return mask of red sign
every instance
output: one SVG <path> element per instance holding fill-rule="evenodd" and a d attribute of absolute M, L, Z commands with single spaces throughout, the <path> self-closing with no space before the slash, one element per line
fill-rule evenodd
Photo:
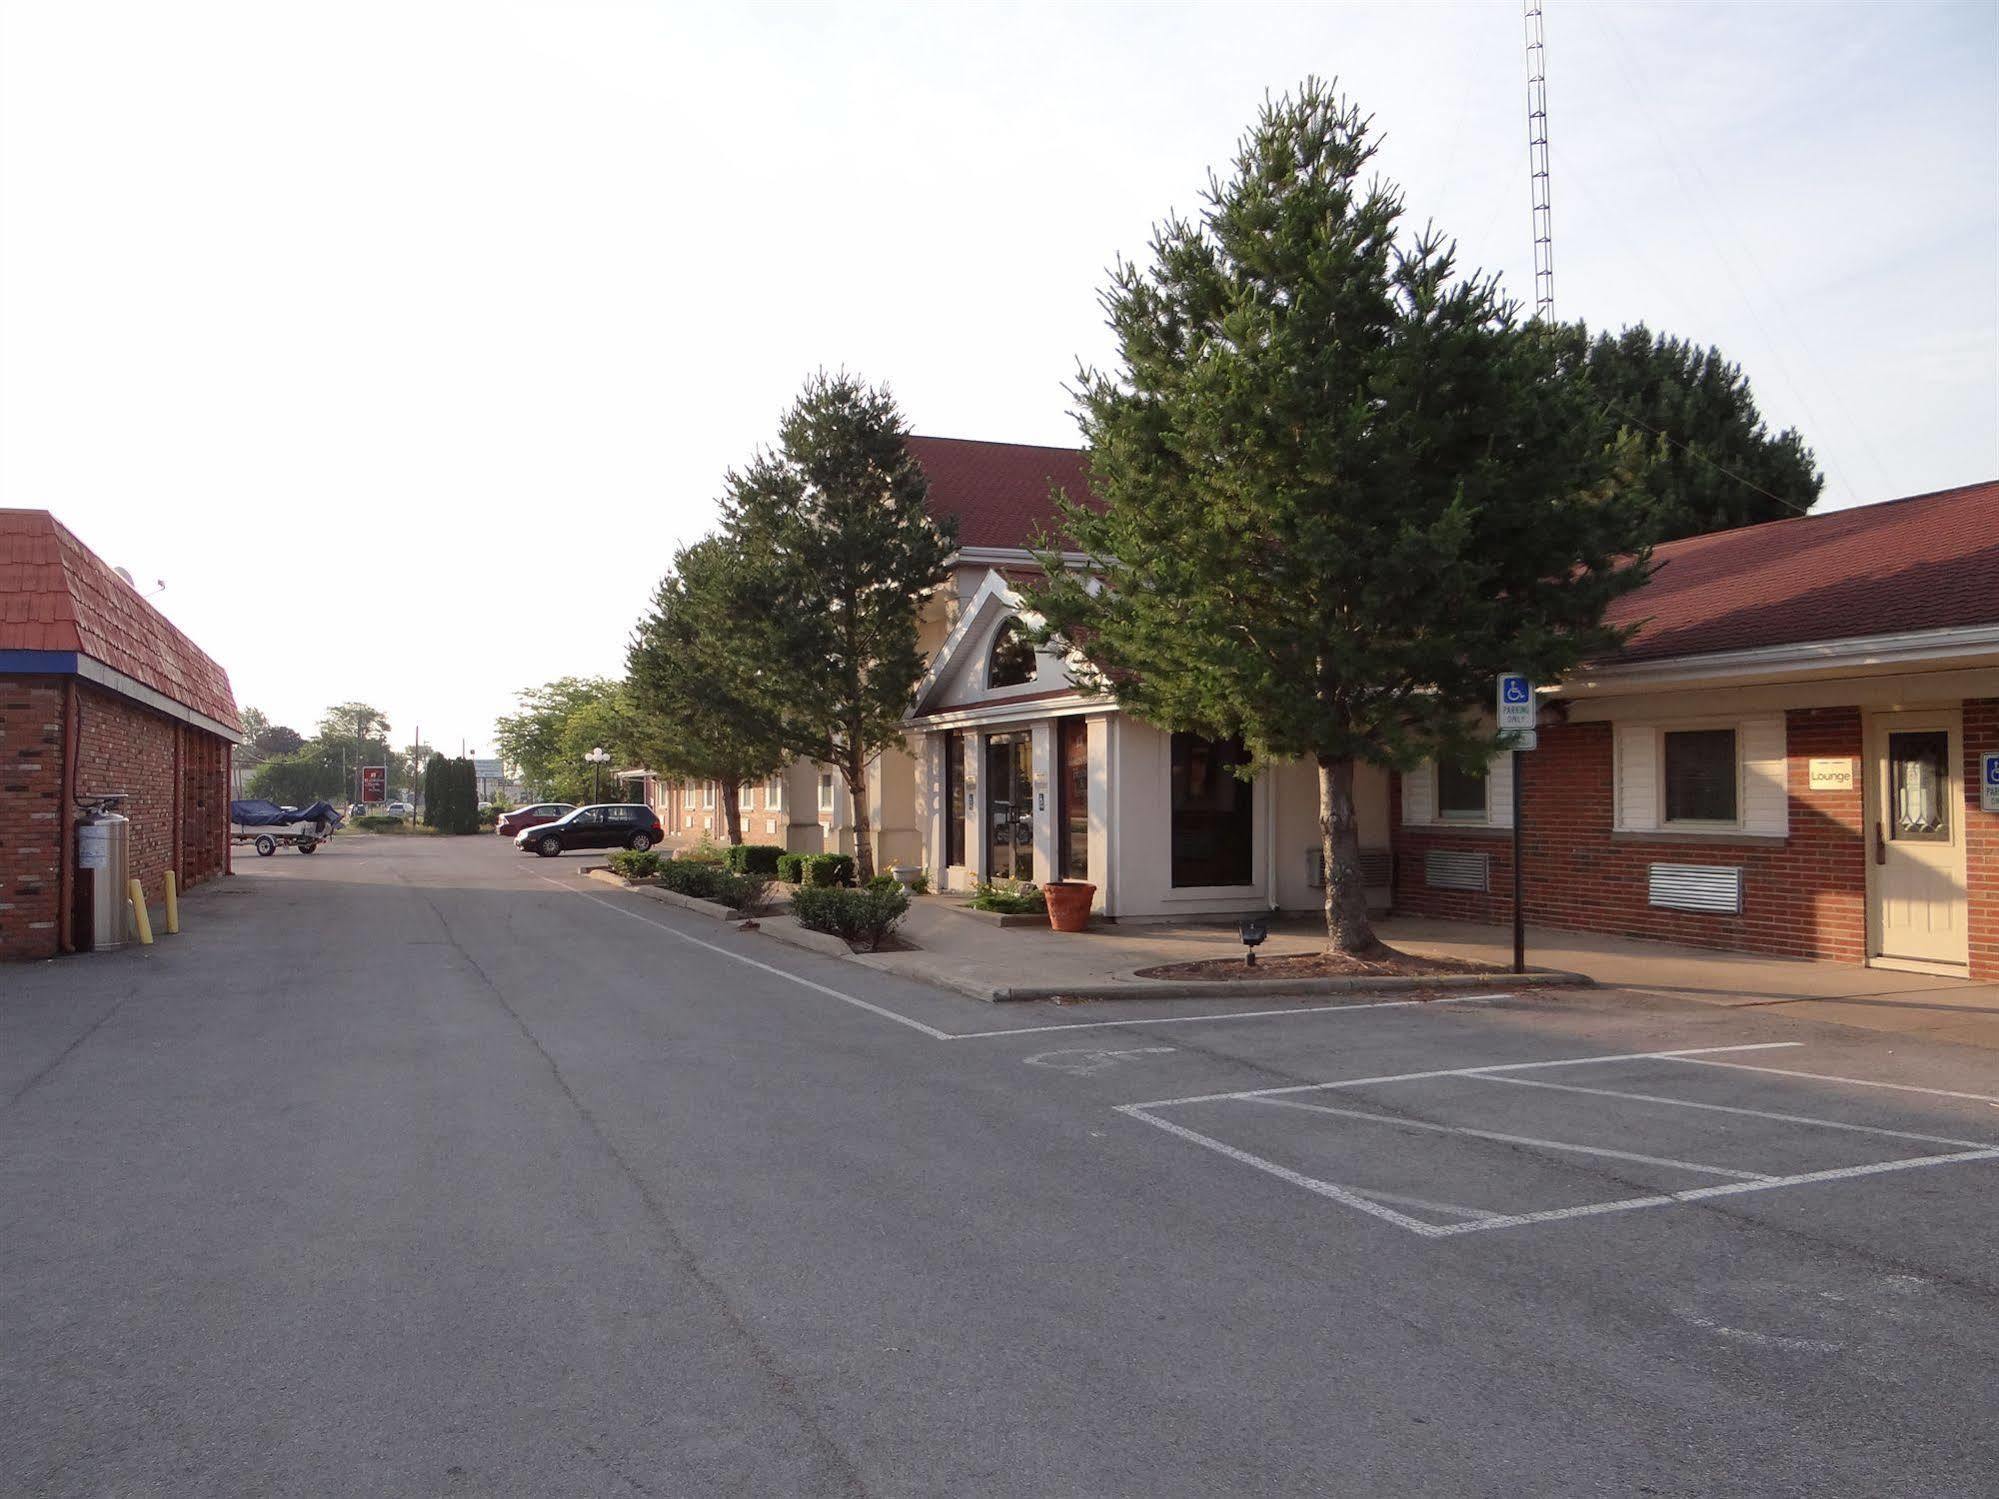
<path fill-rule="evenodd" d="M 386 766 L 365 766 L 360 768 L 361 788 L 361 801 L 365 804 L 378 804 L 386 801 Z"/>

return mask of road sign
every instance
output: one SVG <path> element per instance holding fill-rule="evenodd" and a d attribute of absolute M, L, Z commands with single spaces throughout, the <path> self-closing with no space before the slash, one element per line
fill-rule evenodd
<path fill-rule="evenodd" d="M 1506 734 L 1502 742 L 1502 748 L 1511 751 L 1532 751 L 1538 748 L 1538 732 L 1534 729 L 1511 730 Z"/>
<path fill-rule="evenodd" d="M 1504 673 L 1498 678 L 1498 725 L 1501 730 L 1519 730 L 1534 729 L 1537 720 L 1535 696 L 1532 685 L 1522 673 Z"/>
<path fill-rule="evenodd" d="M 386 801 L 386 766 L 362 766 L 360 770 L 361 800 L 364 804 L 378 804 Z"/>
<path fill-rule="evenodd" d="M 1989 753 L 1982 754 L 1981 767 L 1981 811 L 1999 813 L 1999 753 Z"/>

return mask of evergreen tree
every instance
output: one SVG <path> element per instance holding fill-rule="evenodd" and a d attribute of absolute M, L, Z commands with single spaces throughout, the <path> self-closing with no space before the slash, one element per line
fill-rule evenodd
<path fill-rule="evenodd" d="M 628 694 L 650 727 L 649 767 L 680 778 L 715 781 L 720 785 L 727 842 L 741 844 L 741 787 L 777 772 L 785 759 L 782 726 L 763 685 L 761 594 L 728 544 L 711 537 L 677 552 L 672 570 L 656 587 L 651 609 L 636 628 L 628 653 Z"/>
<path fill-rule="evenodd" d="M 1051 546 L 1032 603 L 1053 630 L 1088 650 L 1078 676 L 1160 727 L 1242 738 L 1257 764 L 1303 756 L 1317 764 L 1328 939 L 1340 951 L 1378 947 L 1365 909 L 1353 795 L 1355 763 L 1409 769 L 1428 756 L 1480 767 L 1499 742 L 1481 718 L 1502 669 L 1549 680 L 1621 638 L 1600 623 L 1607 604 L 1641 579 L 1609 501 L 1620 489 L 1603 423 L 1579 382 L 1562 378 L 1552 338 L 1520 325 L 1491 277 L 1456 275 L 1452 248 L 1432 229 L 1399 241 L 1400 192 L 1362 174 L 1376 150 L 1360 112 L 1311 79 L 1297 95 L 1267 103 L 1225 181 L 1211 175 L 1199 221 L 1170 218 L 1155 230 L 1150 268 L 1120 262 L 1103 299 L 1121 356 L 1112 372 L 1083 371 L 1077 397 L 1102 510 L 1065 501 L 1062 524 L 1106 587 L 1063 569 Z"/>
<path fill-rule="evenodd" d="M 1771 434 L 1755 402 L 1746 375 L 1712 346 L 1707 348 L 1636 325 L 1617 335 L 1598 333 L 1593 339 L 1583 324 L 1565 325 L 1559 336 L 1565 363 L 1582 378 L 1611 424 L 1645 456 L 1641 483 L 1624 497 L 1634 535 L 1653 543 L 1805 513 L 1817 502 L 1825 482 L 1814 455 L 1795 428 Z"/>
<path fill-rule="evenodd" d="M 781 422 L 778 445 L 728 477 L 723 504 L 724 540 L 739 560 L 745 597 L 759 625 L 754 649 L 766 667 L 762 691 L 785 750 L 837 768 L 854 805 L 856 875 L 863 883 L 875 872 L 866 780 L 869 761 L 903 738 L 902 720 L 924 663 L 916 638 L 919 600 L 941 579 L 953 539 L 925 510 L 927 479 L 905 445 L 906 427 L 889 390 L 823 372 L 812 379 Z"/>

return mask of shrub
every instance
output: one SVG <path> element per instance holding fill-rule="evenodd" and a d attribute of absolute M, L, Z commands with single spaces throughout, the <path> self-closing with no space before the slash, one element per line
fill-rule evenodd
<path fill-rule="evenodd" d="M 867 884 L 866 889 L 873 891 L 898 889 L 902 886 L 892 873 L 881 872 L 871 877 Z"/>
<path fill-rule="evenodd" d="M 740 844 L 727 849 L 724 858 L 728 868 L 740 874 L 758 873 L 773 876 L 777 875 L 779 861 L 786 851 L 777 845 Z"/>
<path fill-rule="evenodd" d="M 434 753 L 427 762 L 422 775 L 422 796 L 425 822 L 437 831 L 452 834 L 478 833 L 480 826 L 475 765 L 470 758 L 448 759 Z"/>
<path fill-rule="evenodd" d="M 377 832 L 401 830 L 403 824 L 403 818 L 381 814 L 365 814 L 350 820 L 349 825 L 355 828 Z"/>
<path fill-rule="evenodd" d="M 978 881 L 973 884 L 972 909 L 1003 914 L 1033 914 L 1046 912 L 1045 896 L 1037 886 L 1009 879 L 997 882 Z"/>
<path fill-rule="evenodd" d="M 704 834 L 695 845 L 680 852 L 675 862 L 720 865 L 724 860 L 724 850 L 717 846 L 709 835 Z"/>
<path fill-rule="evenodd" d="M 909 883 L 907 887 L 912 895 L 925 895 L 929 893 L 929 881 L 927 872 L 919 872 Z"/>
<path fill-rule="evenodd" d="M 619 850 L 608 855 L 607 862 L 610 868 L 624 879 L 635 880 L 654 878 L 659 874 L 664 861 L 658 853 L 650 851 Z"/>
<path fill-rule="evenodd" d="M 908 910 L 909 895 L 900 888 L 855 890 L 807 884 L 794 893 L 792 911 L 803 927 L 837 936 L 851 944 L 874 951 L 891 935 Z"/>
<path fill-rule="evenodd" d="M 851 884 L 853 878 L 854 860 L 845 854 L 823 854 L 805 855 L 801 867 L 803 884 L 819 887 L 843 886 Z"/>
<path fill-rule="evenodd" d="M 776 863 L 777 879 L 795 884 L 800 883 L 802 879 L 802 866 L 804 855 L 793 853 L 781 854 Z"/>
<path fill-rule="evenodd" d="M 776 880 L 773 874 L 756 870 L 734 875 L 734 898 L 731 902 L 735 909 L 745 916 L 755 916 L 767 905 Z"/>

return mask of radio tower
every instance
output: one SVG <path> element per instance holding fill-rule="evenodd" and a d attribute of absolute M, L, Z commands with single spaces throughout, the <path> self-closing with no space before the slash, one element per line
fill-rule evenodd
<path fill-rule="evenodd" d="M 1553 316 L 1552 218 L 1551 209 L 1545 55 L 1541 0 L 1523 0 L 1526 46 L 1529 150 L 1534 262 L 1535 319 L 1549 322 Z"/>

